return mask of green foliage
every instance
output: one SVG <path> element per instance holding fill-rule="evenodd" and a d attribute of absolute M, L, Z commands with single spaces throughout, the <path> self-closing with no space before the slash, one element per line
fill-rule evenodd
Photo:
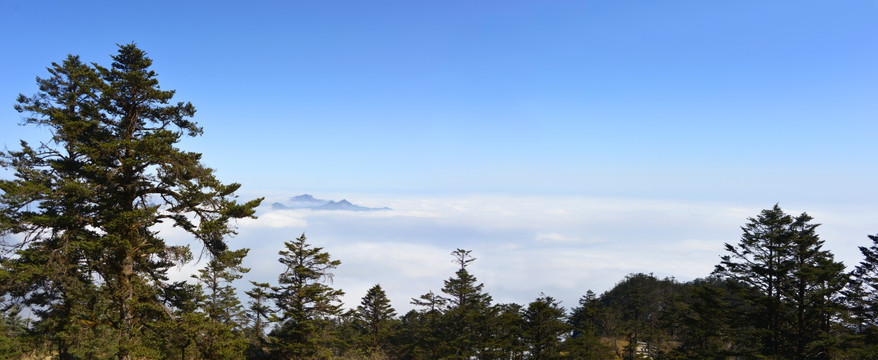
<path fill-rule="evenodd" d="M 527 347 L 525 343 L 525 321 L 523 317 L 523 309 L 521 305 L 517 304 L 498 304 L 493 307 L 492 313 L 495 315 L 491 321 L 490 332 L 491 336 L 481 357 L 485 359 L 516 359 L 523 358 L 527 351 Z"/>
<path fill-rule="evenodd" d="M 175 92 L 161 89 L 147 53 L 130 44 L 120 46 L 109 67 L 86 63 L 72 55 L 48 68 L 48 77 L 37 79 L 37 94 L 18 97 L 15 107 L 26 125 L 46 128 L 51 136 L 34 145 L 22 141 L 19 149 L 0 152 L 0 163 L 13 177 L 0 180 L 0 237 L 6 250 L 0 257 L 0 359 L 382 359 L 714 359 L 737 358 L 808 359 L 878 359 L 878 235 L 870 236 L 871 247 L 859 247 L 864 259 L 849 275 L 824 246 L 810 215 L 789 216 L 777 205 L 748 220 L 737 245 L 728 244 L 712 277 L 683 284 L 645 274 L 631 274 L 599 297 L 589 290 L 568 316 L 558 300 L 543 294 L 525 307 L 517 304 L 495 304 L 469 269 L 474 259 L 469 250 L 457 249 L 451 253 L 458 269 L 437 294 L 431 291 L 411 301 L 418 308 L 398 317 L 380 284 L 370 288 L 356 308 L 342 313 L 341 290 L 331 288 L 332 272 L 341 263 L 302 237 L 285 243 L 279 260 L 285 267 L 275 287 L 253 281 L 246 310 L 238 299 L 233 283 L 249 271 L 242 265 L 248 249 L 230 250 L 225 240 L 236 233 L 230 221 L 252 216 L 261 199 L 239 203 L 235 194 L 240 184 L 222 184 L 196 153 L 181 150 L 178 145 L 184 138 L 201 135 L 192 103 L 171 103 Z M 168 245 L 156 230 L 164 222 L 188 232 L 209 260 L 191 282 L 169 282 L 167 269 L 192 261 L 190 245 Z"/>
<path fill-rule="evenodd" d="M 729 289 L 725 281 L 718 278 L 714 277 L 706 279 L 699 279 L 685 285 L 684 291 L 675 308 L 680 322 L 680 330 L 678 334 L 680 345 L 673 351 L 674 357 L 684 359 L 690 358 L 709 359 L 723 359 L 734 354 L 734 343 L 730 342 L 729 334 L 733 332 L 735 319 L 730 308 L 731 302 L 728 298 L 729 294 L 734 294 L 734 291 Z"/>
<path fill-rule="evenodd" d="M 448 306 L 443 315 L 445 330 L 441 337 L 452 351 L 447 358 L 454 359 L 468 359 L 484 351 L 489 341 L 490 322 L 494 316 L 491 305 L 492 297 L 483 291 L 484 284 L 478 283 L 476 278 L 470 274 L 466 267 L 476 259 L 470 256 L 471 251 L 458 249 L 451 254 L 460 268 L 451 279 L 445 280 L 442 292 L 448 296 L 446 299 Z"/>
<path fill-rule="evenodd" d="M 412 359 L 429 359 L 442 358 L 452 351 L 448 343 L 443 314 L 447 307 L 447 300 L 431 291 L 422 295 L 417 299 L 412 299 L 411 303 L 421 308 L 417 310 L 412 310 L 404 315 L 401 320 L 401 330 L 394 342 L 399 352 L 404 354 L 403 358 Z"/>
<path fill-rule="evenodd" d="M 531 358 L 536 360 L 553 359 L 562 359 L 562 336 L 569 332 L 569 326 L 565 320 L 565 309 L 552 297 L 543 295 L 528 305 L 523 314 L 524 326 L 523 338 Z"/>
<path fill-rule="evenodd" d="M 0 323 L 0 360 L 15 359 L 21 357 L 30 350 L 27 337 L 27 322 L 18 315 L 20 309 L 14 307 L 0 313 Z"/>
<path fill-rule="evenodd" d="M 210 260 L 205 268 L 198 270 L 199 274 L 195 277 L 203 286 L 207 292 L 202 308 L 212 322 L 222 324 L 236 330 L 243 330 L 238 327 L 245 322 L 245 312 L 235 292 L 232 282 L 243 277 L 243 274 L 249 272 L 249 268 L 245 268 L 241 264 L 250 249 L 240 249 L 235 251 L 227 250 L 216 255 Z"/>
<path fill-rule="evenodd" d="M 611 348 L 600 341 L 601 334 L 614 333 L 607 328 L 608 310 L 593 291 L 589 290 L 579 301 L 579 306 L 573 309 L 568 320 L 570 327 L 570 336 L 565 342 L 565 354 L 571 358 L 584 359 L 605 359 L 611 356 L 612 352 Z"/>
<path fill-rule="evenodd" d="M 846 300 L 850 305 L 852 312 L 852 320 L 854 321 L 858 331 L 863 332 L 867 328 L 874 327 L 878 327 L 878 235 L 867 235 L 872 243 L 869 247 L 860 246 L 859 249 L 865 260 L 859 263 L 851 273 L 851 279 L 850 283 L 845 291 Z"/>
<path fill-rule="evenodd" d="M 269 346 L 265 333 L 265 328 L 268 324 L 273 311 L 269 303 L 271 299 L 271 286 L 267 283 L 261 283 L 250 281 L 253 288 L 245 293 L 250 298 L 248 312 L 246 312 L 246 317 L 250 324 L 250 328 L 245 332 L 249 341 L 249 343 L 246 351 L 248 359 L 259 359 L 268 358 Z"/>
<path fill-rule="evenodd" d="M 868 358 L 863 354 L 871 354 L 870 358 L 878 358 L 878 235 L 867 235 L 872 244 L 868 247 L 863 246 L 858 247 L 864 259 L 848 274 L 850 281 L 843 293 L 845 303 L 849 306 L 848 320 L 855 331 L 844 340 L 849 343 L 846 347 L 859 349 L 861 351 L 849 357 Z"/>
<path fill-rule="evenodd" d="M 606 334 L 612 336 L 621 336 L 625 338 L 628 344 L 624 351 L 625 358 L 636 358 L 637 354 L 644 354 L 655 356 L 666 353 L 674 336 L 674 327 L 670 325 L 673 319 L 668 318 L 674 302 L 681 291 L 681 286 L 672 279 L 659 279 L 650 274 L 637 273 L 629 275 L 612 289 L 601 296 L 601 300 L 619 323 L 615 324 L 616 333 Z"/>
<path fill-rule="evenodd" d="M 834 322 L 843 312 L 840 295 L 847 282 L 843 264 L 835 261 L 831 253 L 822 249 L 823 242 L 816 233 L 817 224 L 811 224 L 812 218 L 804 213 L 794 218 L 784 213 L 777 204 L 771 209 L 765 210 L 756 218 L 750 218 L 740 242 L 737 246 L 726 244 L 727 255 L 723 256 L 720 264 L 714 273 L 747 285 L 758 292 L 749 300 L 755 305 L 751 314 L 753 332 L 759 335 L 762 355 L 789 358 L 824 358 L 835 352 L 838 345 L 828 339 L 837 337 L 831 334 L 836 326 Z"/>
<path fill-rule="evenodd" d="M 376 285 L 369 289 L 367 293 L 362 299 L 354 314 L 358 325 L 367 338 L 368 349 L 367 353 L 379 354 L 384 353 L 390 349 L 389 339 L 393 337 L 396 324 L 394 319 L 397 314 L 390 304 L 390 302 L 380 285 Z"/>
<path fill-rule="evenodd" d="M 226 250 L 214 256 L 195 278 L 199 280 L 206 293 L 199 297 L 199 307 L 201 311 L 198 317 L 189 317 L 196 319 L 195 333 L 200 334 L 197 339 L 196 347 L 201 357 L 207 359 L 243 359 L 248 342 L 244 335 L 243 325 L 246 321 L 246 316 L 243 307 L 237 297 L 232 282 L 242 277 L 250 269 L 240 266 L 249 249 L 241 249 L 236 251 Z"/>
<path fill-rule="evenodd" d="M 251 216 L 261 199 L 237 204 L 234 193 L 239 184 L 223 184 L 200 161 L 200 154 L 180 150 L 176 145 L 185 136 L 198 136 L 202 130 L 190 119 L 196 111 L 190 103 L 169 104 L 175 92 L 161 90 L 150 60 L 135 44 L 121 45 L 109 69 L 96 64 L 87 65 L 72 55 L 60 64 L 53 62 L 47 78 L 38 78 L 39 93 L 31 97 L 20 95 L 14 108 L 24 115 L 24 124 L 48 128 L 52 137 L 34 147 L 22 141 L 21 150 L 3 152 L 0 164 L 14 172 L 13 180 L 0 180 L 0 234 L 18 234 L 17 252 L 0 263 L 9 276 L 4 279 L 3 294 L 31 309 L 37 318 L 33 328 L 44 340 L 52 342 L 60 358 L 79 356 L 127 359 L 140 356 L 155 357 L 156 333 L 150 330 L 153 323 L 170 320 L 162 300 L 168 267 L 185 263 L 187 250 L 166 244 L 153 227 L 166 220 L 190 233 L 214 256 L 226 250 L 225 237 L 235 233 L 228 220 Z M 106 346 L 107 339 L 117 346 Z"/>
<path fill-rule="evenodd" d="M 325 283 L 332 280 L 331 270 L 340 265 L 340 261 L 331 259 L 329 254 L 319 247 L 312 247 L 303 233 L 299 238 L 285 243 L 286 250 L 280 251 L 280 262 L 287 268 L 278 278 L 279 286 L 272 288 L 272 297 L 280 314 L 273 319 L 280 324 L 272 333 L 275 355 L 280 358 L 317 359 L 331 357 L 332 327 L 331 317 L 341 313 L 341 305 L 338 300 L 345 292 L 330 287 Z"/>
<path fill-rule="evenodd" d="M 759 344 L 764 347 L 763 354 L 770 355 L 779 354 L 781 350 L 781 316 L 785 311 L 779 284 L 788 272 L 786 259 L 793 240 L 789 228 L 793 222 L 793 218 L 782 211 L 776 204 L 772 209 L 763 210 L 757 218 L 749 218 L 749 223 L 742 227 L 744 232 L 738 245 L 725 244 L 726 250 L 729 254 L 721 257 L 722 261 L 716 268 L 714 273 L 740 282 L 758 290 L 761 296 L 751 299 L 758 307 L 759 314 L 753 317 L 759 323 L 753 324 L 763 335 Z"/>

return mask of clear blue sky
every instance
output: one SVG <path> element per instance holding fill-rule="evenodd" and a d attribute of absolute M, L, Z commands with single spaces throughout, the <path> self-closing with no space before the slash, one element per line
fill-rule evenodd
<path fill-rule="evenodd" d="M 650 228 L 643 224 L 668 209 L 689 209 L 671 214 L 662 239 L 690 239 L 693 220 L 715 208 L 724 220 L 699 219 L 697 234 L 708 257 L 686 274 L 666 273 L 687 278 L 706 275 L 725 242 L 733 242 L 746 217 L 779 202 L 798 211 L 823 212 L 827 234 L 839 235 L 850 266 L 866 234 L 878 231 L 872 214 L 878 201 L 878 145 L 878 1 L 341 1 L 233 2 L 211 1 L 0 1 L 0 145 L 15 149 L 19 138 L 39 139 L 39 134 L 16 125 L 21 117 L 11 108 L 17 95 L 36 93 L 35 76 L 47 76 L 46 67 L 71 53 L 107 66 L 117 44 L 135 42 L 153 58 L 162 88 L 178 90 L 176 100 L 193 102 L 206 135 L 183 145 L 205 154 L 205 163 L 218 169 L 221 180 L 242 182 L 247 196 L 312 194 L 337 200 L 355 194 L 384 194 L 368 206 L 386 206 L 396 194 L 410 197 L 396 204 L 404 221 L 370 223 L 375 232 L 337 234 L 366 242 L 421 233 L 435 245 L 445 238 L 482 239 L 480 243 L 437 245 L 425 258 L 457 248 L 500 243 L 500 237 L 520 233 L 523 259 L 532 245 L 569 255 L 571 247 L 583 252 L 606 241 L 639 247 Z M 530 218 L 524 230 L 518 227 L 538 206 L 502 207 L 460 198 L 492 199 L 496 194 L 512 197 L 544 196 L 533 204 L 551 204 L 564 196 L 636 199 L 615 218 L 599 218 L 600 211 L 586 212 L 579 201 L 565 202 L 558 214 L 585 214 L 582 219 L 568 215 L 561 225 Z M 292 220 L 282 233 L 327 229 L 313 238 L 333 238 L 331 230 L 355 220 L 325 220 L 320 216 Z M 464 222 L 486 214 L 483 224 L 499 218 L 508 223 L 500 230 Z M 600 280 L 615 281 L 629 271 L 654 271 L 626 266 Z M 417 208 L 442 202 L 467 204 L 443 210 Z M 587 232 L 608 227 L 600 241 Z M 636 219 L 643 232 L 626 234 Z M 637 199 L 659 199 L 662 205 L 645 205 Z M 623 257 L 625 249 L 597 249 Z M 419 204 L 413 194 L 436 197 Z M 424 225 L 422 210 L 437 220 Z M 492 253 L 475 254 L 491 264 Z M 271 257 L 280 243 L 264 251 Z M 370 263 L 356 257 L 347 263 Z M 679 203 L 701 203 L 690 209 Z"/>
<path fill-rule="evenodd" d="M 177 100 L 191 101 L 200 110 L 195 119 L 206 129 L 203 138 L 188 143 L 225 177 L 255 190 L 296 188 L 337 191 L 490 192 L 733 199 L 743 197 L 772 202 L 808 196 L 847 201 L 876 200 L 874 135 L 878 129 L 878 4 L 874 1 L 734 1 L 724 2 L 678 1 L 653 2 L 591 1 L 361 1 L 233 2 L 3 1 L 0 7 L 0 62 L 3 145 L 15 145 L 23 130 L 14 126 L 19 117 L 11 108 L 17 93 L 35 93 L 34 76 L 46 76 L 45 67 L 69 53 L 106 65 L 117 43 L 135 42 L 152 56 L 163 88 L 178 90 Z"/>

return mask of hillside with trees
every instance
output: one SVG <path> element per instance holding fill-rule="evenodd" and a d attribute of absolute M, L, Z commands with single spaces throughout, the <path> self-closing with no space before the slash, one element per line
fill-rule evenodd
<path fill-rule="evenodd" d="M 233 284 L 249 271 L 243 264 L 249 249 L 230 249 L 226 240 L 236 232 L 232 220 L 253 217 L 262 199 L 238 200 L 239 184 L 223 184 L 201 160 L 201 154 L 179 149 L 181 139 L 201 135 L 202 130 L 192 119 L 196 109 L 188 102 L 171 103 L 175 91 L 162 90 L 145 52 L 131 44 L 120 46 L 109 67 L 83 62 L 73 55 L 49 67 L 49 77 L 37 79 L 39 90 L 34 96 L 20 96 L 15 106 L 27 125 L 48 129 L 51 137 L 34 145 L 22 141 L 20 149 L 3 151 L 1 164 L 13 177 L 0 180 L 0 232 L 4 252 L 0 256 L 0 359 L 648 359 L 878 359 L 878 235 L 868 237 L 872 245 L 861 247 L 862 261 L 849 272 L 824 245 L 809 214 L 787 214 L 778 204 L 746 220 L 739 241 L 727 243 L 714 272 L 689 283 L 642 273 L 630 274 L 601 295 L 584 288 L 579 303 L 568 309 L 547 293 L 526 304 L 496 303 L 471 269 L 476 256 L 468 249 L 448 249 L 457 269 L 437 288 L 410 300 L 415 309 L 397 314 L 381 284 L 374 284 L 356 305 L 340 303 L 345 290 L 332 287 L 333 272 L 345 259 L 337 259 L 302 234 L 291 234 L 276 258 L 284 269 L 273 283 L 251 282 L 242 300 Z M 168 269 L 194 261 L 194 251 L 208 259 L 190 281 L 169 281 Z M 188 232 L 193 245 L 169 245 L 154 228 L 164 222 Z"/>

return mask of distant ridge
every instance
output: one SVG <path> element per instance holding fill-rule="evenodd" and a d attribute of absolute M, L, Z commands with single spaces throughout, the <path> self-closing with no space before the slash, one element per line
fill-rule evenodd
<path fill-rule="evenodd" d="M 276 210 L 285 209 L 305 209 L 318 210 L 341 211 L 375 211 L 392 210 L 388 207 L 376 208 L 372 208 L 356 205 L 344 199 L 337 201 L 318 199 L 309 194 L 303 194 L 289 198 L 289 203 L 287 204 L 276 202 L 272 204 L 272 208 Z"/>

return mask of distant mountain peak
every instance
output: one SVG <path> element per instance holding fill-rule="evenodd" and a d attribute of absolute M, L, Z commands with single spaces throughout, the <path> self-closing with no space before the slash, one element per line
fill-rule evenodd
<path fill-rule="evenodd" d="M 338 201 L 320 199 L 316 198 L 309 194 L 303 194 L 297 196 L 291 197 L 288 204 L 276 202 L 272 204 L 272 209 L 300 209 L 323 210 L 357 211 L 369 211 L 392 210 L 388 207 L 376 208 L 372 208 L 356 205 L 345 199 Z"/>
<path fill-rule="evenodd" d="M 316 199 L 311 195 L 309 194 L 303 194 L 290 198 L 290 201 L 307 201 L 311 202 L 316 201 L 320 201 Z"/>

